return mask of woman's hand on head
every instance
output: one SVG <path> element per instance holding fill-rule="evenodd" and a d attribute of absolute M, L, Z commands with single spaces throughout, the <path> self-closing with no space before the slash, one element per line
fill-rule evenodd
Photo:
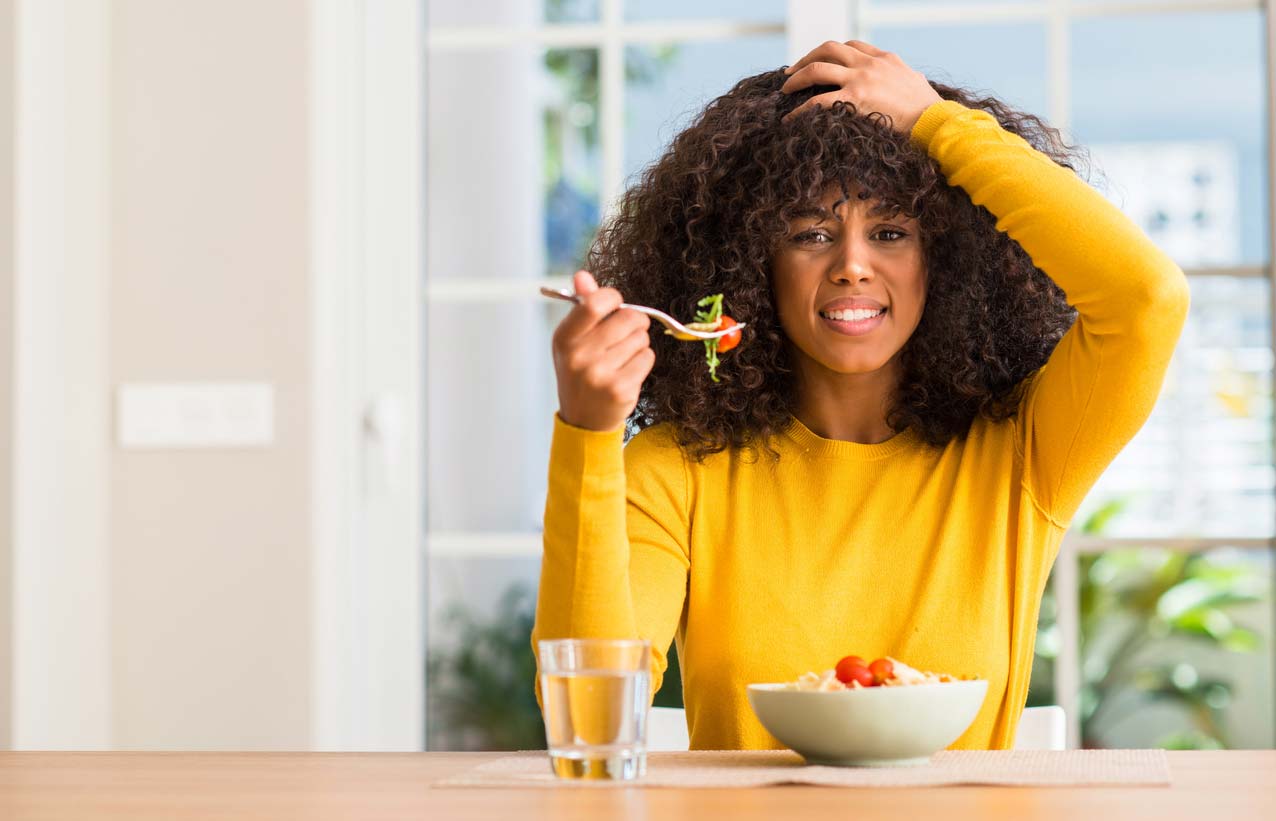
<path fill-rule="evenodd" d="M 943 99 L 931 86 L 924 75 L 905 64 L 899 56 L 859 40 L 843 42 L 829 41 L 815 48 L 786 70 L 789 76 L 781 90 L 789 94 L 813 86 L 837 86 L 837 90 L 814 96 L 783 118 L 786 122 L 811 107 L 828 106 L 839 100 L 853 103 L 858 111 L 865 113 L 876 111 L 890 116 L 894 130 L 908 135 L 926 108 Z"/>
<path fill-rule="evenodd" d="M 621 293 L 613 288 L 599 288 L 591 273 L 580 271 L 574 277 L 575 292 L 583 298 L 559 324 L 553 335 L 552 347 L 559 399 L 559 416 L 569 425 L 596 431 L 610 431 L 619 428 L 636 406 L 641 386 L 656 361 L 648 333 L 650 319 L 634 310 L 617 310 L 622 301 Z"/>

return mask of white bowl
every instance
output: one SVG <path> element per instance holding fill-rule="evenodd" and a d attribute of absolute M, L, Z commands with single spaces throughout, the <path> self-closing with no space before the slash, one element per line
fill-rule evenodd
<path fill-rule="evenodd" d="M 981 708 L 987 689 L 986 679 L 896 687 L 876 687 L 835 691 L 807 691 L 791 689 L 785 684 L 749 684 L 747 697 L 760 722 L 774 737 L 812 763 L 841 766 L 890 766 L 926 764 L 930 755 L 951 745 L 970 725 Z"/>

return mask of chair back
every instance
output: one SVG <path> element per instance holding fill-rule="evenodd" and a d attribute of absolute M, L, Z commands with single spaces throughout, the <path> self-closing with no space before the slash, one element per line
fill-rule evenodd
<path fill-rule="evenodd" d="M 689 749 L 689 735 L 686 719 L 685 710 L 681 708 L 651 707 L 648 718 L 648 738 L 647 747 L 648 751 L 685 751 Z"/>
<path fill-rule="evenodd" d="M 1017 750 L 1062 750 L 1066 748 L 1066 715 L 1062 707 L 1056 705 L 1025 708 L 1021 715 L 1013 748 Z"/>

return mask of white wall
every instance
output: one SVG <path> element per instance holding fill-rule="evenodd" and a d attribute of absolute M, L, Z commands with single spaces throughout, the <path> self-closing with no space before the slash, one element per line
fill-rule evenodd
<path fill-rule="evenodd" d="M 13 186 L 14 84 L 14 0 L 0 0 L 0 750 L 11 745 L 11 670 L 8 662 L 12 658 L 11 579 L 12 525 L 11 514 L 12 428 L 11 421 L 12 369 L 12 298 L 14 253 L 13 242 Z"/>
<path fill-rule="evenodd" d="M 414 0 L 221 0 L 0 0 L 0 392 L 13 406 L 0 408 L 0 679 L 0 747 L 86 749 L 420 749 L 422 733 L 418 306 L 420 258 L 419 11 Z M 261 381 L 274 387 L 274 441 L 259 448 L 141 451 L 115 443 L 113 397 L 123 382 Z M 376 494 L 365 492 L 369 473 L 363 419 L 369 396 L 391 397 L 404 414 L 399 449 Z M 343 82 L 351 86 L 338 105 L 323 96 Z"/>
<path fill-rule="evenodd" d="M 111 609 L 113 746 L 120 748 L 303 748 L 309 745 L 310 653 L 309 459 L 308 4 L 303 0 L 120 0 L 111 6 L 111 189 L 110 382 L 236 380 L 265 382 L 275 386 L 275 442 L 268 448 L 218 451 L 113 451 L 111 462 Z"/>

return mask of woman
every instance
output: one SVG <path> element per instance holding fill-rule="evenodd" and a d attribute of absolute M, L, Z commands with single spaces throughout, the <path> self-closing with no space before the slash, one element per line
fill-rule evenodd
<path fill-rule="evenodd" d="M 658 688 L 670 642 L 676 638 L 693 749 L 778 747 L 746 706 L 746 683 L 791 680 L 852 653 L 868 658 L 891 655 L 921 669 L 987 678 L 989 696 L 956 748 L 1009 748 L 1026 698 L 1041 594 L 1063 535 L 1086 492 L 1151 411 L 1188 310 L 1186 277 L 1140 230 L 1075 174 L 1056 131 L 998 102 L 929 81 L 896 56 L 861 41 L 822 44 L 789 69 L 749 77 L 711 104 L 628 193 L 589 256 L 606 289 L 580 271 L 574 285 L 585 298 L 556 329 L 553 348 L 560 400 L 551 453 L 542 574 L 534 637 L 645 637 L 654 647 L 653 686 Z M 651 335 L 646 317 L 617 308 L 622 298 L 690 317 L 699 298 L 720 291 L 729 314 L 749 325 L 740 348 L 722 355 L 718 384 L 708 378 L 702 346 Z M 641 431 L 623 446 L 626 420 Z"/>

